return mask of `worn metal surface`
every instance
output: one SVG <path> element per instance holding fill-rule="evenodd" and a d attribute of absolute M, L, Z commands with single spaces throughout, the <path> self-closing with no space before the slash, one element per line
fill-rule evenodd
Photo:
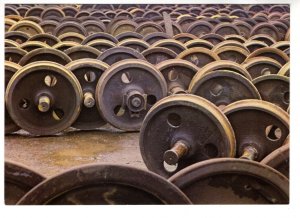
<path fill-rule="evenodd" d="M 61 134 L 54 136 L 34 138 L 22 129 L 15 134 L 5 136 L 5 159 L 12 160 L 24 164 L 47 177 L 56 175 L 72 167 L 90 163 L 122 164 L 139 167 L 146 169 L 139 151 L 138 138 L 139 133 L 125 133 L 115 129 L 107 125 L 100 129 L 91 131 L 77 131 L 71 128 Z"/>

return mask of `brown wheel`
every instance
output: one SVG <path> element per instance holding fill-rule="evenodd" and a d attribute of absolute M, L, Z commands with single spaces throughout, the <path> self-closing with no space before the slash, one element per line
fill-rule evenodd
<path fill-rule="evenodd" d="M 235 72 L 227 70 L 215 70 L 217 71 L 212 71 L 203 75 L 202 72 L 196 74 L 191 81 L 189 87 L 188 92 L 195 95 L 202 97 L 208 100 L 213 103 L 221 109 L 227 105 L 240 100 L 247 99 L 261 99 L 259 92 L 251 82 L 251 81 L 239 74 Z"/>
<path fill-rule="evenodd" d="M 269 57 L 277 61 L 282 65 L 289 61 L 289 58 L 287 54 L 286 54 L 282 51 L 276 48 L 266 47 L 267 48 L 263 48 L 256 50 L 249 55 L 245 61 L 246 63 L 250 58 L 257 57 L 261 57 L 259 56 L 265 57 Z"/>
<path fill-rule="evenodd" d="M 214 27 L 213 25 L 206 21 L 196 21 L 192 23 L 191 23 L 187 30 L 185 31 L 196 36 L 200 37 L 206 34 L 211 33 Z"/>
<path fill-rule="evenodd" d="M 122 46 L 131 48 L 141 53 L 142 52 L 150 47 L 150 45 L 148 43 L 141 39 L 125 39 L 127 40 L 120 41 L 118 44 L 118 46 Z"/>
<path fill-rule="evenodd" d="M 75 16 L 75 18 L 79 18 L 86 17 L 90 16 L 90 12 L 86 10 L 79 10 Z"/>
<path fill-rule="evenodd" d="M 276 43 L 271 46 L 271 47 L 279 49 L 283 51 L 290 48 L 290 41 L 280 41 Z"/>
<path fill-rule="evenodd" d="M 64 51 L 64 53 L 68 55 L 73 61 L 76 60 L 86 58 L 96 59 L 101 53 L 100 51 L 92 47 L 85 45 L 77 45 L 79 46 L 74 46 Z"/>
<path fill-rule="evenodd" d="M 194 64 L 200 68 L 201 68 L 210 63 L 217 60 L 220 60 L 219 56 L 215 54 L 215 53 L 208 49 L 202 48 L 190 48 L 180 53 L 176 58 L 177 59 L 181 59 L 186 60 Z"/>
<path fill-rule="evenodd" d="M 150 110 L 144 120 L 140 133 L 140 139 L 139 143 L 142 157 L 148 169 L 164 177 L 168 177 L 175 173 L 192 164 L 201 161 L 212 158 L 221 157 L 233 157 L 235 154 L 235 139 L 233 131 L 227 119 L 221 111 L 214 105 L 205 99 L 194 95 L 179 94 L 169 96 L 156 103 Z M 161 131 L 152 131 L 157 128 Z"/>
<path fill-rule="evenodd" d="M 69 127 L 77 118 L 80 112 L 81 107 L 82 95 L 80 84 L 74 75 L 62 65 L 53 62 L 45 61 L 38 61 L 26 65 L 14 74 L 7 86 L 5 98 L 7 105 L 7 109 L 11 117 L 16 123 L 19 126 L 33 135 L 52 135 L 60 132 Z"/>
<path fill-rule="evenodd" d="M 143 16 L 144 18 L 148 18 L 149 19 L 156 16 L 161 16 L 161 15 L 158 11 L 150 10 L 146 12 L 145 12 Z"/>
<path fill-rule="evenodd" d="M 246 42 L 245 41 L 244 45 L 251 53 L 258 49 L 268 47 L 268 44 L 264 43 L 266 42 L 255 40 L 250 40 Z"/>
<path fill-rule="evenodd" d="M 184 45 L 188 48 L 200 47 L 204 48 L 211 49 L 215 46 L 214 45 L 208 41 L 203 39 L 195 39 L 187 41 Z"/>
<path fill-rule="evenodd" d="M 16 42 L 12 40 L 8 39 L 5 39 L 4 43 L 5 41 L 5 47 L 19 47 L 20 45 Z"/>
<path fill-rule="evenodd" d="M 73 17 L 63 17 L 65 18 L 61 18 L 60 23 L 63 23 L 69 21 L 80 23 L 82 23 L 80 19 Z"/>
<path fill-rule="evenodd" d="M 173 35 L 173 39 L 174 39 L 184 44 L 189 41 L 192 40 L 198 39 L 199 38 L 194 35 L 189 33 L 180 33 L 178 34 L 174 36 Z"/>
<path fill-rule="evenodd" d="M 86 45 L 94 48 L 101 52 L 103 52 L 107 50 L 116 46 L 116 44 L 108 40 L 102 39 L 97 39 L 93 40 L 87 43 Z"/>
<path fill-rule="evenodd" d="M 239 159 L 227 158 L 219 158 L 204 161 L 190 166 L 172 176 L 169 180 L 171 182 L 181 189 L 191 200 L 195 204 L 289 204 L 289 180 L 282 174 L 270 167 L 256 162 Z"/>
<path fill-rule="evenodd" d="M 214 45 L 216 45 L 226 40 L 225 39 L 223 36 L 213 33 L 210 33 L 203 35 L 199 38 L 202 39 L 206 40 L 210 42 Z"/>
<path fill-rule="evenodd" d="M 101 39 L 108 40 L 116 44 L 118 43 L 118 40 L 113 36 L 107 33 L 106 33 L 100 32 L 102 33 L 95 33 L 86 37 L 82 42 L 83 46 L 84 45 L 92 41 L 97 39 Z"/>
<path fill-rule="evenodd" d="M 78 9 L 72 6 L 64 6 L 66 7 L 62 7 L 62 11 L 63 11 L 66 17 L 76 17 L 74 16 L 78 13 Z"/>
<path fill-rule="evenodd" d="M 10 15 L 16 15 L 20 16 L 19 12 L 15 9 L 14 8 L 7 5 L 5 7 L 5 16 Z"/>
<path fill-rule="evenodd" d="M 279 70 L 278 75 L 289 77 L 290 77 L 290 62 L 288 62 L 284 65 L 283 65 L 281 69 Z"/>
<path fill-rule="evenodd" d="M 171 29 L 173 33 L 174 34 L 170 36 L 173 36 L 179 34 L 183 32 L 180 25 L 176 22 L 175 21 L 171 21 L 171 22 L 167 24 L 170 25 Z M 165 22 L 163 19 L 160 23 L 159 21 L 159 25 L 163 27 L 165 33 L 166 31 Z"/>
<path fill-rule="evenodd" d="M 116 22 L 112 27 L 110 31 L 111 35 L 116 36 L 122 33 L 127 32 L 133 32 L 136 28 L 139 25 L 133 21 L 129 20 L 121 20 L 117 22 Z"/>
<path fill-rule="evenodd" d="M 219 59 L 225 60 L 229 60 L 240 64 L 244 62 L 244 61 L 247 57 L 249 54 L 249 52 L 245 49 L 239 48 L 241 47 L 233 46 L 223 46 L 216 50 L 213 51 L 221 58 Z"/>
<path fill-rule="evenodd" d="M 229 120 L 235 133 L 237 148 L 237 157 L 250 160 L 259 161 L 276 149 L 281 146 L 289 134 L 289 116 L 287 112 L 272 103 L 261 100 L 250 99 L 248 100 L 243 100 L 235 102 L 225 107 L 223 111 Z"/>
<path fill-rule="evenodd" d="M 21 44 L 27 41 L 30 37 L 29 35 L 23 32 L 17 31 L 11 31 L 6 33 L 5 34 L 5 39 L 9 39 L 14 41 L 18 43 L 19 44 Z"/>
<path fill-rule="evenodd" d="M 284 40 L 287 30 L 288 32 L 289 27 L 290 26 L 288 26 L 282 22 L 278 21 L 278 19 L 275 20 L 277 21 L 271 21 L 270 24 L 271 24 L 277 28 L 279 36 L 278 41 L 280 40 Z"/>
<path fill-rule="evenodd" d="M 239 30 L 240 31 L 240 35 L 247 39 L 249 38 L 251 33 L 252 27 L 250 24 L 245 21 L 239 20 L 234 21 L 233 23 Z"/>
<path fill-rule="evenodd" d="M 60 8 L 56 7 L 46 7 L 41 14 L 40 18 L 41 17 L 44 20 L 46 20 L 46 18 L 51 17 L 56 17 L 61 18 L 65 17 L 65 14 L 64 13 Z"/>
<path fill-rule="evenodd" d="M 289 96 L 290 96 L 289 88 L 290 88 L 289 82 L 289 78 L 285 76 L 281 76 L 276 74 L 274 75 L 266 75 L 258 77 L 252 81 L 258 90 L 263 100 L 270 102 L 280 107 L 284 110 L 286 111 L 289 106 L 290 102 Z"/>
<path fill-rule="evenodd" d="M 161 32 L 152 32 L 154 33 L 150 33 L 144 36 L 143 39 L 143 40 L 151 45 L 156 42 L 163 39 L 171 39 L 171 37 L 165 33 Z"/>
<path fill-rule="evenodd" d="M 279 62 L 271 58 L 265 57 L 253 57 L 255 58 L 250 58 L 250 59 L 243 63 L 243 67 L 249 72 L 253 80 L 254 79 L 263 75 L 276 74 L 278 73 L 282 66 L 281 65 Z"/>
<path fill-rule="evenodd" d="M 19 7 L 18 6 L 17 10 L 19 13 L 21 17 L 25 17 L 26 12 L 30 9 L 29 8 L 24 6 L 22 7 L 23 6 Z"/>
<path fill-rule="evenodd" d="M 28 167 L 15 162 L 9 161 L 5 161 L 5 204 L 8 205 L 14 205 L 27 193 L 33 188 L 47 178 L 29 168 Z"/>
<path fill-rule="evenodd" d="M 241 34 L 239 30 L 234 24 L 230 23 L 221 23 L 217 25 L 213 28 L 212 33 L 218 34 L 222 36 L 231 35 L 239 35 Z"/>
<path fill-rule="evenodd" d="M 164 40 L 160 40 L 152 44 L 151 47 L 162 47 L 167 48 L 173 51 L 178 54 L 179 54 L 187 49 L 187 47 L 182 43 L 174 39 L 162 39 Z"/>
<path fill-rule="evenodd" d="M 7 18 L 5 18 L 5 32 L 8 32 L 11 27 L 17 23 L 17 22 L 11 19 Z"/>
<path fill-rule="evenodd" d="M 256 13 L 262 11 L 266 10 L 265 9 L 263 5 L 256 4 L 254 5 L 250 5 L 248 9 L 248 11 L 251 11 Z"/>
<path fill-rule="evenodd" d="M 19 15 L 6 15 L 5 18 L 7 18 L 13 20 L 17 22 L 23 19 L 23 17 Z"/>
<path fill-rule="evenodd" d="M 98 20 L 97 21 L 95 20 L 89 20 L 82 22 L 82 26 L 86 29 L 87 33 L 87 35 L 90 35 L 94 33 L 101 32 L 106 32 L 106 27 L 104 23 L 102 21 Z"/>
<path fill-rule="evenodd" d="M 11 78 L 21 67 L 21 66 L 15 63 L 9 61 L 5 61 L 5 90 Z M 19 130 L 20 129 L 11 118 L 6 108 L 6 104 L 5 107 L 5 134 L 7 134 L 15 132 Z"/>
<path fill-rule="evenodd" d="M 108 68 L 99 80 L 96 90 L 96 100 L 97 106 L 103 118 L 112 125 L 120 129 L 128 131 L 136 131 L 140 129 L 143 119 L 150 108 L 154 103 L 167 95 L 167 86 L 163 76 L 154 66 L 147 62 L 142 60 L 134 60 L 130 59 L 128 60 L 124 60 L 117 63 Z M 115 87 L 118 87 L 117 93 Z"/>
<path fill-rule="evenodd" d="M 44 7 L 38 6 L 34 6 L 30 8 L 29 8 L 26 13 L 25 16 L 26 17 L 32 16 L 39 17 L 40 17 L 43 11 L 44 11 Z"/>
<path fill-rule="evenodd" d="M 286 41 L 290 41 L 290 30 L 289 28 L 285 36 L 284 40 Z"/>
<path fill-rule="evenodd" d="M 65 53 L 53 48 L 39 48 L 30 52 L 25 55 L 24 54 L 22 58 L 19 62 L 20 65 L 23 66 L 27 65 L 27 64 L 39 61 L 49 61 L 61 64 L 61 65 L 65 65 L 73 60 L 67 55 Z"/>
<path fill-rule="evenodd" d="M 23 20 L 16 23 L 17 24 L 12 25 L 8 31 L 20 31 L 26 33 L 30 36 L 36 35 L 37 34 L 44 33 L 44 30 L 37 24 L 31 21 L 25 21 Z"/>
<path fill-rule="evenodd" d="M 211 50 L 215 51 L 221 48 L 221 47 L 225 47 L 232 46 L 240 48 L 247 51 L 249 53 L 248 49 L 240 42 L 233 40 L 225 40 L 225 41 L 218 43 L 220 44 L 215 45 L 213 49 Z"/>
<path fill-rule="evenodd" d="M 6 61 L 10 61 L 15 63 L 19 63 L 19 62 L 23 57 L 24 56 L 28 53 L 27 52 L 19 47 L 6 47 L 5 50 L 5 59 Z"/>
<path fill-rule="evenodd" d="M 263 164 L 267 165 L 273 168 L 281 173 L 288 178 L 289 178 L 289 167 L 290 157 L 289 152 L 290 154 L 289 144 L 286 144 L 282 146 L 275 150 L 263 159 L 260 163 Z"/>
<path fill-rule="evenodd" d="M 124 40 L 131 39 L 143 39 L 143 36 L 141 34 L 134 32 L 123 32 L 116 36 L 116 39 L 120 42 Z"/>
<path fill-rule="evenodd" d="M 44 20 L 40 23 L 39 24 L 41 28 L 42 28 L 45 33 L 52 34 L 53 36 L 54 31 L 59 24 L 58 22 L 51 20 Z"/>
<path fill-rule="evenodd" d="M 265 34 L 272 38 L 276 41 L 278 41 L 280 38 L 279 32 L 275 26 L 269 23 L 263 22 L 264 23 L 260 23 L 254 26 L 252 30 L 250 35 L 252 36 L 260 34 Z"/>
<path fill-rule="evenodd" d="M 184 14 L 186 15 L 179 15 L 181 16 L 177 17 L 176 22 L 180 25 L 183 32 L 186 32 L 189 27 L 193 22 L 197 21 L 197 18 L 192 16 L 188 14 Z"/>
<path fill-rule="evenodd" d="M 176 186 L 159 176 L 153 173 L 136 168 L 118 165 L 103 165 L 95 164 L 93 165 L 87 165 L 71 169 L 46 180 L 32 190 L 19 201 L 18 204 L 29 205 L 41 205 L 45 204 L 54 205 L 72 205 L 76 204 L 83 205 L 124 204 L 129 205 L 144 204 L 190 204 L 189 200 Z"/>
<path fill-rule="evenodd" d="M 72 32 L 68 32 L 66 33 L 65 33 L 59 36 L 58 39 L 63 42 L 69 41 L 70 42 L 75 42 L 81 44 L 82 42 L 85 38 L 86 37 L 81 34 Z"/>
<path fill-rule="evenodd" d="M 41 33 L 43 34 L 38 34 L 33 36 L 28 39 L 28 41 L 37 41 L 45 43 L 50 46 L 51 46 L 51 47 L 61 41 L 56 37 L 53 35 L 46 33 Z"/>
<path fill-rule="evenodd" d="M 239 35 L 231 34 L 233 35 L 228 35 L 224 36 L 225 40 L 234 40 L 241 43 L 245 43 L 246 41 L 245 37 L 244 37 L 240 35 Z"/>
<path fill-rule="evenodd" d="M 50 46 L 45 43 L 38 41 L 28 41 L 20 45 L 20 48 L 26 51 L 27 52 L 29 52 L 39 48 L 50 48 Z"/>
<path fill-rule="evenodd" d="M 134 31 L 141 34 L 141 35 L 145 36 L 151 33 L 158 32 L 164 32 L 164 29 L 159 25 L 154 22 L 150 21 L 146 22 L 145 22 L 138 24 L 138 25 L 135 29 Z"/>
<path fill-rule="evenodd" d="M 258 34 L 256 35 L 251 36 L 248 40 L 250 41 L 253 40 L 257 40 L 265 43 L 269 46 L 270 46 L 275 43 L 277 42 L 271 37 L 265 34 Z"/>
<path fill-rule="evenodd" d="M 75 46 L 79 46 L 80 44 L 75 42 L 67 41 L 63 42 L 60 42 L 56 44 L 51 48 L 56 49 L 63 52 L 68 49 Z"/>
<path fill-rule="evenodd" d="M 54 31 L 53 34 L 58 37 L 59 36 L 65 33 L 69 32 L 73 32 L 81 34 L 85 36 L 89 35 L 88 34 L 86 30 L 81 24 L 70 21 L 68 21 L 63 23 L 62 23 L 57 26 Z"/>
<path fill-rule="evenodd" d="M 101 54 L 99 55 L 97 59 L 102 61 L 106 63 L 111 66 L 113 64 L 117 62 L 121 61 L 125 59 L 136 59 L 145 60 L 144 56 L 140 53 L 131 48 L 125 47 L 116 47 L 108 49 Z"/>
<path fill-rule="evenodd" d="M 161 47 L 152 47 L 143 51 L 142 54 L 148 62 L 154 65 L 161 63 L 163 61 L 171 59 L 175 59 L 177 55 L 175 52 L 167 48 Z"/>
<path fill-rule="evenodd" d="M 28 16 L 30 17 L 26 17 L 21 20 L 24 21 L 31 21 L 39 25 L 40 25 L 40 24 L 42 21 L 42 19 L 38 17 L 32 16 Z"/>
<path fill-rule="evenodd" d="M 199 78 L 210 72 L 220 70 L 227 70 L 235 72 L 245 77 L 249 80 L 251 81 L 252 80 L 251 76 L 247 70 L 241 65 L 235 62 L 230 61 L 226 60 L 217 60 L 219 61 L 214 61 L 208 64 L 203 67 L 198 71 L 197 75 L 199 75 Z"/>
<path fill-rule="evenodd" d="M 99 60 L 93 59 L 86 58 L 82 59 L 73 61 L 66 65 L 66 69 L 67 68 L 75 75 L 78 80 L 80 84 L 82 89 L 83 95 L 82 109 L 76 121 L 71 125 L 78 129 L 85 130 L 89 130 L 93 129 L 98 128 L 106 124 L 106 123 L 101 116 L 95 104 L 95 91 L 97 83 L 99 79 L 103 73 L 109 66 L 105 63 Z"/>
<path fill-rule="evenodd" d="M 172 60 L 167 60 L 162 62 L 155 66 L 161 72 L 165 79 L 167 83 L 168 89 L 168 95 L 174 94 L 185 93 L 186 93 L 190 82 L 199 69 L 198 68 L 198 67 L 191 63 L 187 61 L 179 59 L 170 59 Z"/>

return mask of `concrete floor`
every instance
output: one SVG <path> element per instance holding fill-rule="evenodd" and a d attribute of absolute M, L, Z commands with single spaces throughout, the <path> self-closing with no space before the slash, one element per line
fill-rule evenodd
<path fill-rule="evenodd" d="M 44 137 L 32 137 L 26 132 L 21 130 L 14 134 L 5 136 L 5 159 L 15 161 L 25 165 L 47 177 L 55 175 L 72 167 L 84 164 L 96 163 L 111 164 L 121 164 L 133 166 L 146 169 L 139 151 L 139 133 L 127 133 L 119 131 L 107 125 L 103 128 L 99 130 L 87 131 L 78 131 L 73 129 L 69 129 L 63 133 L 56 136 Z"/>

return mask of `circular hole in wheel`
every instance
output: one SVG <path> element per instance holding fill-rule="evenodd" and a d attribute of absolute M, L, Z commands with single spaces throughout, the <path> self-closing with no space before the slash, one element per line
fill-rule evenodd
<path fill-rule="evenodd" d="M 122 109 L 121 105 L 117 105 L 114 109 L 114 114 L 117 116 L 122 116 L 124 114 L 124 110 Z"/>
<path fill-rule="evenodd" d="M 212 158 L 214 158 L 218 156 L 218 150 L 216 145 L 209 143 L 207 144 L 205 144 L 204 147 L 204 151 L 207 157 Z"/>
<path fill-rule="evenodd" d="M 47 75 L 44 80 L 45 84 L 49 87 L 54 87 L 56 85 L 57 81 L 56 77 L 52 75 Z"/>
<path fill-rule="evenodd" d="M 290 96 L 289 95 L 289 91 L 285 92 L 283 94 L 283 102 L 287 104 L 289 104 L 289 100 Z"/>
<path fill-rule="evenodd" d="M 85 72 L 84 77 L 85 81 L 90 83 L 95 81 L 96 79 L 96 74 L 94 72 L 90 71 L 86 73 Z"/>
<path fill-rule="evenodd" d="M 30 104 L 29 100 L 24 98 L 20 100 L 19 103 L 19 107 L 22 109 L 28 109 Z"/>
<path fill-rule="evenodd" d="M 276 141 L 280 139 L 282 135 L 282 132 L 280 128 L 274 125 L 270 125 L 266 127 L 265 132 L 267 138 L 272 141 Z"/>
<path fill-rule="evenodd" d="M 178 128 L 180 126 L 181 122 L 181 118 L 178 114 L 174 113 L 170 113 L 168 116 L 167 121 L 170 126 L 174 128 Z"/>
<path fill-rule="evenodd" d="M 178 76 L 178 72 L 174 71 L 174 69 L 173 69 L 168 73 L 168 77 L 169 81 L 176 81 L 177 80 L 179 75 Z"/>
<path fill-rule="evenodd" d="M 126 84 L 128 84 L 132 82 L 132 78 L 130 74 L 128 73 L 130 72 L 124 72 L 126 73 L 122 73 L 121 77 L 121 81 Z"/>
<path fill-rule="evenodd" d="M 157 100 L 156 96 L 152 95 L 147 95 L 147 103 L 150 105 L 154 105 L 157 101 Z"/>
<path fill-rule="evenodd" d="M 270 69 L 268 68 L 263 68 L 261 71 L 261 75 L 270 75 L 271 73 Z"/>
<path fill-rule="evenodd" d="M 163 162 L 164 168 L 167 172 L 173 173 L 172 172 L 176 171 L 177 167 L 178 167 L 178 163 L 174 165 L 171 165 L 167 163 L 165 161 Z"/>
<path fill-rule="evenodd" d="M 52 117 L 56 120 L 58 121 L 63 119 L 64 115 L 64 111 L 61 109 L 54 109 L 52 112 Z"/>

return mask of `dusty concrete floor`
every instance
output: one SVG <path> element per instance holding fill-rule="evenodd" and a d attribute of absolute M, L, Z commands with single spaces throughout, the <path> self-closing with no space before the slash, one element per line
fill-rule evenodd
<path fill-rule="evenodd" d="M 56 136 L 46 137 L 32 137 L 26 132 L 21 130 L 12 135 L 7 135 L 5 138 L 5 160 L 12 160 L 24 164 L 47 177 L 55 175 L 72 167 L 84 164 L 96 163 L 115 164 L 123 164 L 146 169 L 145 165 L 140 154 L 138 141 L 139 133 L 127 133 L 121 132 L 109 126 L 107 126 L 99 130 L 87 131 L 79 131 L 72 129 L 67 130 L 62 134 Z"/>

